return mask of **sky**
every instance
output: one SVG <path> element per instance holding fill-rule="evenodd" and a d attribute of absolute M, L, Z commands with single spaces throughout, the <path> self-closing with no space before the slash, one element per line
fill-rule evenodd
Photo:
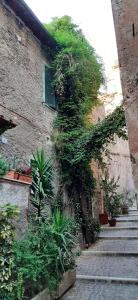
<path fill-rule="evenodd" d="M 53 17 L 60 17 L 64 15 L 68 15 L 72 17 L 74 23 L 78 24 L 87 38 L 91 44 L 96 50 L 97 54 L 101 56 L 105 65 L 106 72 L 109 72 L 110 68 L 114 63 L 117 59 L 117 53 L 115 36 L 111 5 L 111 0 L 24 0 L 33 11 L 40 20 L 41 22 L 45 23 L 49 23 Z"/>

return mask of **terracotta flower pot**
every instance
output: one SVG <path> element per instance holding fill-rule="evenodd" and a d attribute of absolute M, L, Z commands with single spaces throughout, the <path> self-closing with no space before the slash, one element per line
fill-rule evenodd
<path fill-rule="evenodd" d="M 108 216 L 106 212 L 102 214 L 99 214 L 99 216 L 100 224 L 103 225 L 108 224 Z"/>
<path fill-rule="evenodd" d="M 15 170 L 14 179 L 17 180 L 18 180 L 19 176 L 19 175 Z"/>
<path fill-rule="evenodd" d="M 113 218 L 108 220 L 110 227 L 115 227 L 116 225 L 116 220 L 117 219 Z"/>
<path fill-rule="evenodd" d="M 15 170 L 11 170 L 7 172 L 5 176 L 5 178 L 10 179 L 15 179 Z"/>
<path fill-rule="evenodd" d="M 32 184 L 32 176 L 21 174 L 19 174 L 18 179 L 20 181 Z"/>
<path fill-rule="evenodd" d="M 122 206 L 122 214 L 128 214 L 128 205 L 126 204 Z"/>

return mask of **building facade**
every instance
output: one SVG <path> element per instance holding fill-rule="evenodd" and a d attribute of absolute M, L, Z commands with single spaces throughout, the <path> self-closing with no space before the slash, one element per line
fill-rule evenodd
<path fill-rule="evenodd" d="M 112 5 L 113 13 L 116 35 L 118 51 L 119 61 L 119 65 L 120 69 L 122 86 L 124 102 L 126 110 L 126 116 L 128 132 L 130 150 L 130 154 L 132 165 L 134 180 L 136 190 L 138 190 L 138 0 L 129 1 L 131 0 L 112 0 Z"/>
<path fill-rule="evenodd" d="M 12 165 L 13 160 L 16 161 L 17 165 L 28 164 L 32 152 L 43 147 L 46 152 L 52 151 L 51 150 L 52 145 L 51 140 L 52 122 L 56 114 L 55 105 L 56 107 L 54 92 L 50 86 L 50 58 L 49 53 L 56 50 L 56 43 L 46 30 L 43 27 L 37 18 L 23 1 L 12 1 L 2 0 L 0 3 L 0 116 L 2 116 L 2 120 L 10 120 L 15 126 L 11 129 L 6 131 L 3 135 L 0 142 L 0 153 L 4 155 Z"/>
<path fill-rule="evenodd" d="M 119 193 L 122 193 L 132 195 L 132 198 L 135 193 L 134 183 L 133 179 L 132 170 L 132 166 L 130 158 L 130 153 L 128 140 L 123 140 L 123 139 L 116 136 L 115 135 L 115 140 L 113 144 L 112 143 L 109 145 L 110 159 L 107 160 L 109 173 L 109 177 L 111 178 L 113 177 L 117 180 L 119 177 L 118 183 L 119 187 L 118 188 Z M 108 93 L 105 96 L 106 101 L 105 104 L 105 113 L 108 114 L 112 112 L 116 107 L 122 103 L 123 99 L 121 84 L 120 78 L 118 61 L 115 61 L 108 75 L 107 84 L 107 89 Z"/>

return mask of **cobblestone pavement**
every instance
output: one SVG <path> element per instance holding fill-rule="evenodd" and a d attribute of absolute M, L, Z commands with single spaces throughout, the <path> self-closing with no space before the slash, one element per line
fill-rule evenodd
<path fill-rule="evenodd" d="M 138 253 L 138 229 L 133 229 L 130 227 L 138 227 L 138 216 L 135 211 L 126 217 L 124 216 L 120 217 L 121 222 L 118 222 L 116 229 L 104 229 L 101 233 L 101 239 L 96 243 L 92 247 L 88 249 L 89 253 L 87 257 L 87 250 L 85 251 L 85 255 L 80 256 L 77 260 L 77 275 L 82 275 L 80 280 L 78 277 L 75 285 L 67 294 L 62 297 L 62 300 L 138 300 L 138 285 L 133 284 L 133 280 L 138 279 L 138 256 L 125 256 L 125 252 Z M 123 279 L 128 278 L 132 278 L 132 281 L 127 284 L 117 282 L 113 282 L 109 281 L 111 277 L 121 278 Z M 96 251 L 105 251 L 124 252 L 124 256 L 119 255 L 115 256 L 108 255 L 108 253 L 104 253 L 104 256 L 98 254 Z M 100 281 L 97 279 L 94 281 L 89 278 L 89 280 L 85 278 L 86 274 L 88 276 L 100 276 Z M 130 240 L 124 239 L 120 239 L 123 237 L 127 238 L 129 237 L 134 238 Z M 129 229 L 118 229 L 118 227 L 129 227 Z M 108 280 L 105 280 L 104 276 L 108 278 Z M 117 239 L 111 239 L 115 237 Z M 103 235 L 104 239 L 102 239 Z M 94 251 L 94 253 L 90 253 Z"/>
<path fill-rule="evenodd" d="M 94 256 L 84 257 L 86 256 L 82 257 L 78 260 L 78 264 L 77 273 L 80 275 L 103 276 L 130 278 L 133 277 L 138 278 L 138 257 L 129 257 L 103 256 L 98 256 L 92 255 Z"/>

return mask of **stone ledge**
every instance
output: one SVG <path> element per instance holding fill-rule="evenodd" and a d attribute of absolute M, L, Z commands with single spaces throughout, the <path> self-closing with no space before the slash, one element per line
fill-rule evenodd
<path fill-rule="evenodd" d="M 127 236 L 129 237 L 125 236 L 127 237 L 123 236 L 109 236 L 111 237 L 107 236 L 99 236 L 99 239 L 102 240 L 138 240 L 138 236 Z"/>
<path fill-rule="evenodd" d="M 124 226 L 120 227 L 117 226 L 113 227 L 101 227 L 101 230 L 102 232 L 110 230 L 108 231 L 112 230 L 110 231 L 114 230 L 112 231 L 121 230 L 137 230 L 138 228 L 138 226 Z"/>
<path fill-rule="evenodd" d="M 29 186 L 32 184 L 24 181 L 22 181 L 18 180 L 5 177 L 2 178 L 0 178 L 0 182 L 10 182 L 14 184 L 14 183 L 18 184 L 29 185 Z"/>
<path fill-rule="evenodd" d="M 126 283 L 127 284 L 138 284 L 138 278 L 131 278 L 115 277 L 99 276 L 95 276 L 81 275 L 77 275 L 77 277 L 75 278 L 82 280 L 95 281 L 110 282 Z"/>
<path fill-rule="evenodd" d="M 131 219 L 128 219 L 124 218 L 126 219 L 117 220 L 117 224 L 119 222 L 138 222 L 138 218 L 136 219 L 132 218 L 134 219 L 129 218 Z"/>
<path fill-rule="evenodd" d="M 87 256 L 95 255 L 108 256 L 132 256 L 136 257 L 138 256 L 138 252 L 130 252 L 126 251 L 128 252 L 120 251 L 91 251 L 87 250 L 89 251 L 83 251 L 82 250 L 81 255 L 88 257 Z"/>
<path fill-rule="evenodd" d="M 74 284 L 76 280 L 76 272 L 75 270 L 73 271 L 69 271 L 65 273 L 64 274 L 63 279 L 57 291 L 58 298 L 59 298 L 65 294 Z M 47 287 L 46 289 L 39 293 L 38 295 L 31 299 L 32 300 L 52 300 L 50 296 Z"/>

